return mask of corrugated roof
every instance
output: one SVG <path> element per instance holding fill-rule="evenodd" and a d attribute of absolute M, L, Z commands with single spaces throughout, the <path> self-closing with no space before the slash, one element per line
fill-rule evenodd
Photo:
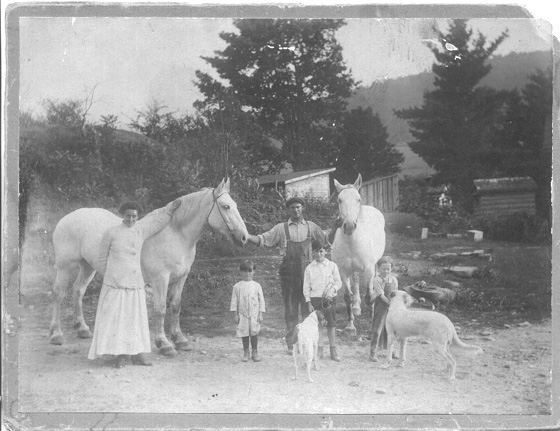
<path fill-rule="evenodd" d="M 533 191 L 537 189 L 537 185 L 533 179 L 529 177 L 511 177 L 507 178 L 478 179 L 473 181 L 476 188 L 477 192 L 496 192 L 519 191 Z"/>
<path fill-rule="evenodd" d="M 258 181 L 260 185 L 273 183 L 278 182 L 283 182 L 287 184 L 303 179 L 331 172 L 336 170 L 336 168 L 327 168 L 296 172 L 284 173 L 272 175 L 268 175 L 260 177 Z"/>

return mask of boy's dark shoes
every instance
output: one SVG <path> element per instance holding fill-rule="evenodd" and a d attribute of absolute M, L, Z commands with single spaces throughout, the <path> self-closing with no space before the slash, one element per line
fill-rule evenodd
<path fill-rule="evenodd" d="M 331 359 L 337 362 L 341 362 L 340 356 L 339 358 L 336 348 L 337 347 L 331 347 L 330 350 Z"/>

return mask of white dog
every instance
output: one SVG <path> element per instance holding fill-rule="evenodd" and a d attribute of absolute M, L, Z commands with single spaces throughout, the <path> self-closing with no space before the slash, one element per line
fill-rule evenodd
<path fill-rule="evenodd" d="M 318 371 L 318 358 L 317 358 L 319 334 L 319 324 L 323 323 L 324 317 L 321 311 L 317 310 L 311 313 L 302 323 L 298 324 L 294 330 L 293 339 L 292 339 L 294 346 L 292 353 L 295 367 L 295 375 L 293 380 L 297 380 L 298 370 L 298 353 L 303 356 L 307 371 L 308 382 L 313 382 L 311 375 L 311 369 L 312 361 L 314 364 L 314 369 Z"/>
<path fill-rule="evenodd" d="M 391 294 L 390 304 L 386 321 L 386 326 L 388 337 L 388 350 L 387 359 L 382 368 L 390 367 L 392 357 L 393 345 L 397 339 L 401 345 L 398 366 L 403 368 L 405 359 L 405 349 L 407 338 L 412 337 L 421 337 L 430 340 L 438 353 L 447 361 L 447 369 L 450 370 L 449 380 L 455 379 L 456 363 L 448 348 L 452 345 L 479 353 L 484 353 L 480 347 L 463 343 L 458 337 L 454 325 L 447 316 L 434 311 L 415 311 L 407 309 L 414 300 L 409 294 L 403 291 L 396 291 Z"/>

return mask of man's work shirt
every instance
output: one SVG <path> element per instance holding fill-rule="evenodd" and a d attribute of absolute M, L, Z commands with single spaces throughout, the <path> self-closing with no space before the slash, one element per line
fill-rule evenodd
<path fill-rule="evenodd" d="M 303 292 L 306 302 L 310 302 L 310 297 L 322 297 L 326 289 L 328 289 L 327 295 L 334 297 L 342 285 L 342 283 L 337 265 L 333 262 L 325 258 L 322 263 L 314 260 L 306 267 L 304 277 Z"/>
<path fill-rule="evenodd" d="M 299 222 L 295 222 L 290 219 L 288 221 L 288 227 L 291 241 L 298 242 L 306 241 L 309 232 L 311 240 L 320 240 L 327 244 L 327 237 L 320 227 L 314 223 L 303 219 Z M 285 251 L 287 246 L 287 240 L 284 227 L 284 222 L 277 224 L 269 231 L 259 235 L 259 246 L 263 246 L 272 247 L 276 246 L 280 248 L 280 255 L 285 255 Z"/>

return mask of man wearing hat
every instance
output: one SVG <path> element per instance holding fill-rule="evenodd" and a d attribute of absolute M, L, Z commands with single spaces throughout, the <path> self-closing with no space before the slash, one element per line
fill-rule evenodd
<path fill-rule="evenodd" d="M 299 197 L 291 197 L 286 203 L 290 217 L 288 221 L 276 225 L 267 232 L 256 236 L 251 234 L 247 240 L 255 245 L 272 247 L 279 246 L 283 260 L 279 270 L 281 281 L 283 301 L 285 308 L 285 319 L 287 332 L 285 337 L 289 352 L 293 351 L 292 336 L 295 327 L 299 322 L 299 310 L 301 306 L 302 319 L 306 318 L 310 313 L 303 294 L 303 283 L 305 267 L 312 261 L 311 248 L 311 241 L 316 240 L 326 243 L 327 237 L 318 225 L 303 218 L 304 200 Z"/>

